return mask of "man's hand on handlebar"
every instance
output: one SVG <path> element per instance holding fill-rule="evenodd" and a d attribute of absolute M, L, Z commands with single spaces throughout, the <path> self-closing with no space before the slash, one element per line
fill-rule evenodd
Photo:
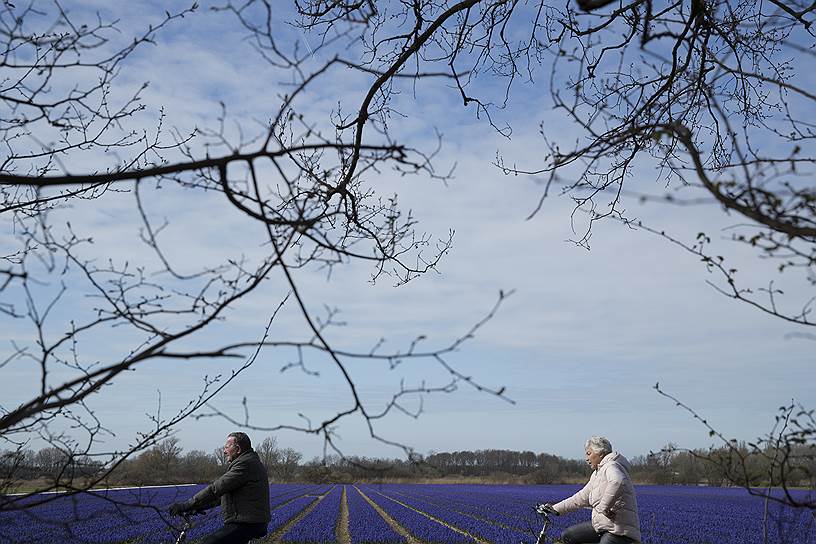
<path fill-rule="evenodd" d="M 170 506 L 169 510 L 168 510 L 170 514 L 175 516 L 183 514 L 188 512 L 192 510 L 192 508 L 187 500 L 182 502 L 176 503 Z"/>
<path fill-rule="evenodd" d="M 553 507 L 550 503 L 543 503 L 535 506 L 535 510 L 540 514 L 546 514 L 557 515 L 555 516 L 561 515 Z"/>

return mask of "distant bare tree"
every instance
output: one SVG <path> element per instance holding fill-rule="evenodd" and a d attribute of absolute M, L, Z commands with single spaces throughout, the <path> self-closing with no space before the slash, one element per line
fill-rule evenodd
<path fill-rule="evenodd" d="M 179 475 L 181 480 L 186 483 L 202 483 L 211 482 L 223 473 L 223 470 L 214 457 L 200 450 L 193 450 L 188 452 L 181 458 L 180 462 Z"/>
<path fill-rule="evenodd" d="M 277 439 L 272 436 L 266 436 L 259 445 L 254 448 L 270 475 L 273 473 L 274 469 L 281 461 L 281 453 L 277 445 Z"/>
<path fill-rule="evenodd" d="M 37 467 L 42 473 L 47 475 L 52 478 L 59 477 L 59 473 L 66 470 L 70 465 L 70 454 L 56 447 L 47 447 L 38 451 L 35 456 L 34 461 Z"/>
<path fill-rule="evenodd" d="M 283 482 L 292 481 L 296 476 L 299 468 L 299 464 L 302 459 L 302 454 L 292 448 L 285 448 L 280 451 L 280 456 L 279 463 L 273 466 L 269 476 L 278 481 Z"/>

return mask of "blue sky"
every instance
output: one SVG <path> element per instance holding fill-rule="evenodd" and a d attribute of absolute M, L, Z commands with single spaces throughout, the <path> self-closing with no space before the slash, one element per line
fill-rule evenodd
<path fill-rule="evenodd" d="M 453 248 L 436 271 L 396 289 L 387 277 L 372 286 L 370 266 L 357 264 L 338 267 L 327 280 L 324 270 L 298 270 L 298 282 L 309 307 L 318 314 L 324 305 L 338 309 L 345 326 L 330 329 L 327 336 L 337 347 L 367 351 L 384 336 L 385 348 L 404 348 L 416 335 L 425 334 L 427 347 L 445 346 L 489 312 L 500 290 L 514 291 L 495 317 L 448 360 L 488 388 L 504 386 L 515 405 L 461 384 L 455 393 L 427 396 L 418 420 L 395 413 L 377 426 L 384 437 L 411 445 L 420 452 L 494 448 L 523 449 L 581 458 L 584 438 L 601 433 L 626 455 L 645 454 L 670 442 L 686 448 L 711 445 L 706 429 L 651 388 L 656 382 L 691 406 L 727 436 L 750 440 L 770 430 L 777 407 L 795 400 L 813 407 L 813 341 L 790 337 L 794 327 L 720 295 L 705 281 L 716 280 L 695 258 L 653 235 L 609 221 L 595 226 L 589 252 L 570 243 L 572 201 L 565 197 L 548 199 L 540 213 L 526 221 L 542 190 L 533 178 L 504 176 L 490 164 L 499 152 L 509 163 L 535 163 L 542 150 L 539 121 L 550 136 L 571 140 L 576 131 L 551 110 L 544 80 L 517 88 L 512 105 L 497 116 L 515 127 L 511 140 L 502 137 L 462 105 L 456 91 L 442 81 L 427 82 L 397 98 L 398 109 L 407 117 L 394 119 L 392 129 L 407 143 L 429 146 L 435 129 L 444 134 L 444 146 L 436 161 L 439 172 L 457 166 L 448 183 L 420 177 L 401 178 L 385 172 L 371 183 L 380 194 L 399 193 L 401 205 L 420 220 L 418 230 L 440 238 L 455 230 Z M 207 11 L 207 6 L 159 35 L 154 46 L 141 50 L 122 71 L 120 92 L 149 79 L 145 114 L 133 121 L 150 130 L 162 107 L 168 124 L 182 133 L 215 123 L 218 99 L 228 104 L 230 134 L 238 134 L 234 121 L 251 130 L 273 113 L 282 81 L 256 56 L 228 16 Z M 300 413 L 316 421 L 349 406 L 349 395 L 328 361 L 311 356 L 306 363 L 321 376 L 279 370 L 294 359 L 291 351 L 264 349 L 255 364 L 220 395 L 213 405 L 241 419 L 246 396 L 253 424 L 268 427 L 301 422 Z M 185 272 L 229 256 L 257 258 L 263 251 L 264 230 L 246 220 L 217 197 L 167 188 L 143 193 L 151 217 L 172 221 L 161 237 L 173 250 L 168 257 Z M 123 377 L 90 402 L 115 433 L 100 447 L 121 449 L 150 424 L 160 390 L 163 414 L 179 408 L 198 391 L 203 376 L 228 372 L 237 362 L 154 361 Z M 689 242 L 705 230 L 747 280 L 777 279 L 795 305 L 814 295 L 802 277 L 775 275 L 774 266 L 723 240 L 735 222 L 714 206 L 673 207 L 629 201 L 627 213 Z M 88 256 L 159 265 L 138 239 L 138 218 L 131 194 L 122 193 L 56 213 L 53 221 L 71 220 L 75 229 L 95 235 L 96 241 Z M 428 361 L 408 361 L 393 371 L 365 361 L 348 366 L 364 397 L 377 407 L 405 382 L 446 384 L 447 376 Z M 277 277 L 256 296 L 240 303 L 204 340 L 216 343 L 259 338 L 270 312 L 286 293 Z M 301 107 L 318 120 L 339 103 L 353 111 L 369 79 L 340 71 L 309 92 Z M 185 449 L 213 450 L 234 427 L 220 418 L 183 421 L 177 432 Z M 339 445 L 348 455 L 399 456 L 400 451 L 368 439 L 358 420 L 338 427 Z M 3 368 L 0 393 L 6 407 L 37 387 L 37 370 L 23 362 Z M 305 338 L 309 335 L 295 309 L 287 307 L 271 332 L 272 338 Z M 129 32 L 161 17 L 165 3 L 122 7 Z M 105 359 L 130 341 L 113 330 L 84 348 L 85 357 Z M 298 433 L 276 433 L 280 445 L 293 447 L 309 457 L 322 453 L 322 440 Z M 33 341 L 24 323 L 7 322 L 1 331 L 2 349 Z M 80 297 L 56 310 L 53 335 L 88 307 Z M 663 190 L 646 165 L 630 181 L 637 190 L 661 195 Z M 93 2 L 65 3 L 80 15 L 93 8 Z M 97 166 L 92 157 L 78 159 L 71 167 Z M 584 214 L 577 213 L 575 229 L 580 233 Z M 256 441 L 268 433 L 249 433 Z"/>

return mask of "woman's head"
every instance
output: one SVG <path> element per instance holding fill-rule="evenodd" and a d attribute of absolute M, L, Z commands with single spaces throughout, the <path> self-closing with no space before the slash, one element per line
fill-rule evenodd
<path fill-rule="evenodd" d="M 585 442 L 585 451 L 587 463 L 594 469 L 598 469 L 597 468 L 603 458 L 612 451 L 612 447 L 610 441 L 604 437 L 596 436 L 592 436 Z"/>

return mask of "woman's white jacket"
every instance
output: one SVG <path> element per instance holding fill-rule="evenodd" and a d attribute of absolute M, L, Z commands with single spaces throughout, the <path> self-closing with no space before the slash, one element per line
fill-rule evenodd
<path fill-rule="evenodd" d="M 637 510 L 637 504 L 633 486 L 628 473 L 630 466 L 625 457 L 616 452 L 611 452 L 603 458 L 585 486 L 573 496 L 552 506 L 560 514 L 571 512 L 583 507 L 592 507 L 591 519 L 593 527 L 597 532 L 606 532 L 627 537 L 639 542 L 641 538 Z M 614 512 L 614 519 L 607 518 L 606 511 Z"/>

